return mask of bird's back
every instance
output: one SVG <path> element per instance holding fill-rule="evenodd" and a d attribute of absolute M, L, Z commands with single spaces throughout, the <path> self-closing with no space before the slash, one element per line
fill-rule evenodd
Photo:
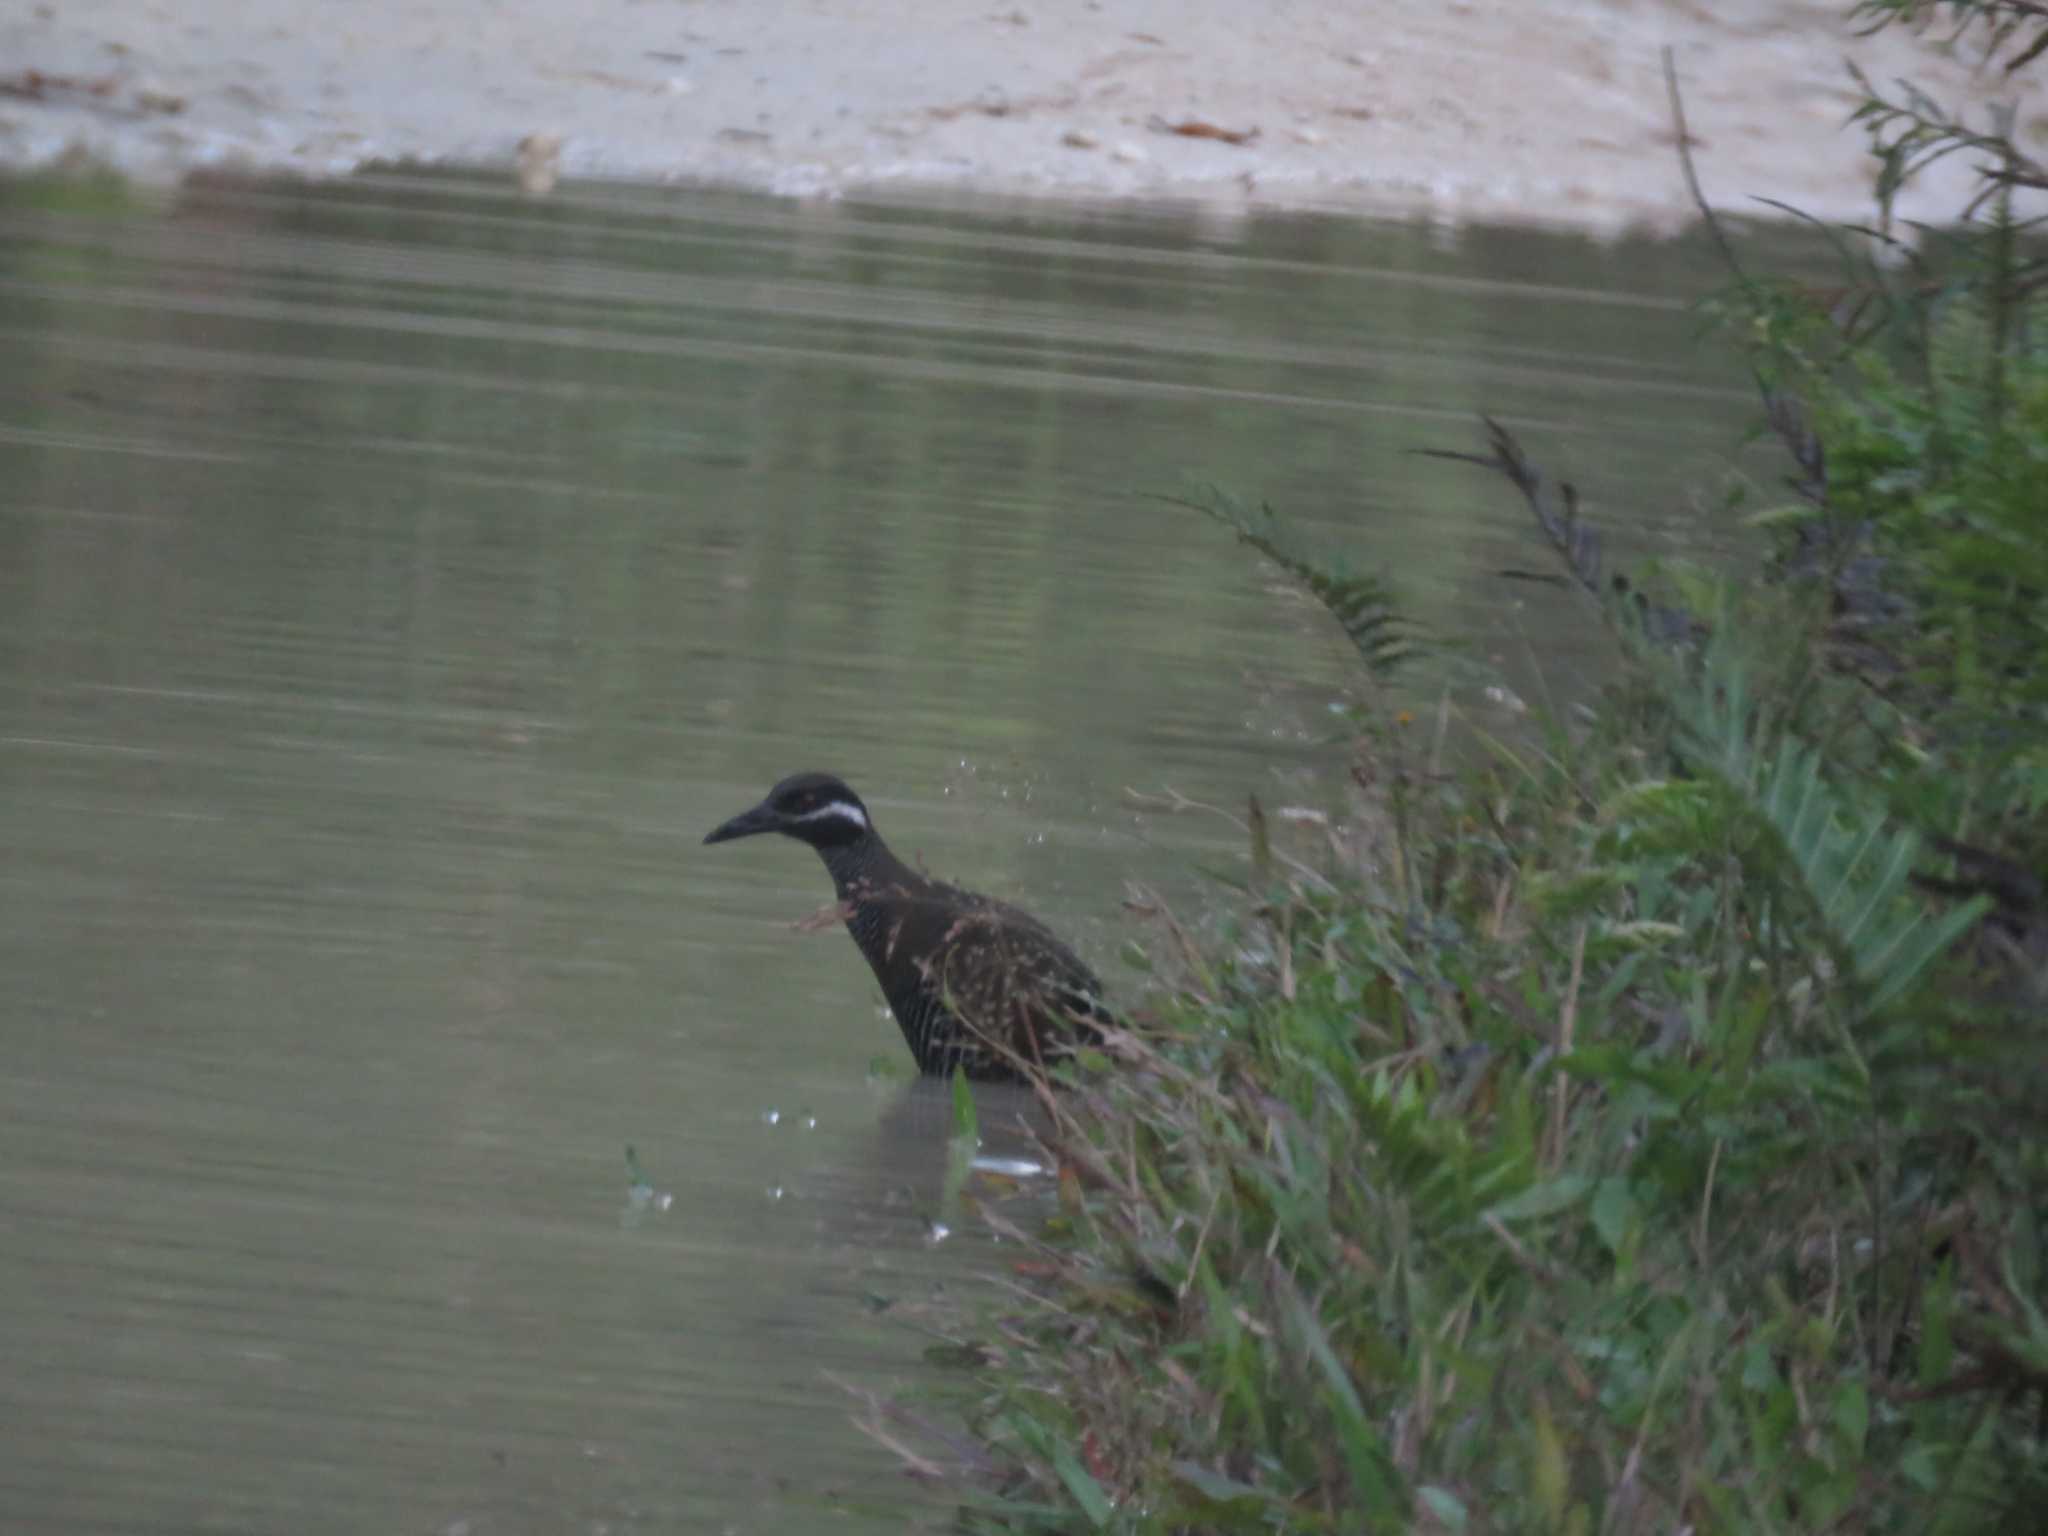
<path fill-rule="evenodd" d="M 1033 1061 L 1048 1061 L 1073 1043 L 1079 1026 L 1105 1019 L 1099 982 L 1091 970 L 1043 924 L 1013 905 L 899 868 L 892 878 L 852 895 L 846 925 L 872 969 L 923 1073 L 946 1073 L 957 1065 L 976 1078 L 1014 1076 L 1010 1055 Z"/>

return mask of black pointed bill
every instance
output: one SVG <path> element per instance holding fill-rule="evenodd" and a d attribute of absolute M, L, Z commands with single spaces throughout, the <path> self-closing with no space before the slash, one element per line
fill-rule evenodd
<path fill-rule="evenodd" d="M 765 802 L 728 820 L 706 836 L 703 843 L 710 845 L 758 834 L 783 830 L 782 818 Z"/>

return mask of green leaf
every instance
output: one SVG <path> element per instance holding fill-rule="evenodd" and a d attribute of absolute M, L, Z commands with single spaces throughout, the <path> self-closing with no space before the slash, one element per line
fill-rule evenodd
<path fill-rule="evenodd" d="M 1600 931 L 1600 936 L 1632 948 L 1655 948 L 1686 937 L 1686 930 L 1679 924 L 1661 921 L 1638 920 L 1607 925 Z"/>
<path fill-rule="evenodd" d="M 1426 1485 L 1418 1490 L 1418 1499 L 1439 1522 L 1454 1531 L 1463 1531 L 1467 1525 L 1468 1515 L 1464 1503 L 1447 1490 L 1433 1485 Z"/>
<path fill-rule="evenodd" d="M 1939 1265 L 1923 1294 L 1923 1316 L 1916 1362 L 1918 1381 L 1921 1388 L 1932 1388 L 1946 1377 L 1953 1359 L 1952 1326 L 1955 1287 L 1953 1263 L 1949 1261 Z"/>
<path fill-rule="evenodd" d="M 1569 1208 L 1585 1198 L 1591 1189 L 1593 1181 L 1583 1175 L 1567 1174 L 1529 1187 L 1515 1196 L 1492 1207 L 1486 1214 L 1503 1222 L 1526 1220 L 1555 1214 Z"/>
<path fill-rule="evenodd" d="M 1619 1176 L 1599 1180 L 1589 1212 L 1590 1218 L 1597 1233 L 1610 1252 L 1619 1257 L 1636 1215 L 1636 1204 L 1627 1181 Z"/>
<path fill-rule="evenodd" d="M 1559 874 L 1541 873 L 1528 877 L 1524 894 L 1532 907 L 1549 919 L 1560 921 L 1595 908 L 1612 896 L 1634 883 L 1638 873 L 1632 866 L 1615 865 L 1598 867 Z"/>
<path fill-rule="evenodd" d="M 1935 1457 L 1930 1447 L 1923 1443 L 1913 1445 L 1904 1452 L 1898 1464 L 1900 1474 L 1921 1491 L 1931 1493 L 1938 1487 L 1940 1479 Z"/>
<path fill-rule="evenodd" d="M 1866 1390 L 1860 1382 L 1851 1382 L 1837 1394 L 1834 1406 L 1835 1427 L 1848 1453 L 1856 1457 L 1862 1456 L 1869 1419 L 1869 1402 Z"/>
<path fill-rule="evenodd" d="M 1339 1431 L 1339 1446 L 1351 1476 L 1356 1497 L 1367 1507 L 1385 1508 L 1393 1501 L 1395 1473 L 1383 1441 L 1369 1421 L 1350 1374 L 1336 1354 L 1319 1321 L 1284 1274 L 1278 1274 L 1274 1283 L 1300 1343 L 1325 1380 L 1328 1400 Z"/>
<path fill-rule="evenodd" d="M 953 1133 L 955 1137 L 968 1140 L 978 1140 L 978 1116 L 974 1097 L 964 1070 L 956 1066 L 952 1076 Z"/>
<path fill-rule="evenodd" d="M 1265 1506 L 1280 1502 L 1276 1495 L 1264 1489 L 1241 1482 L 1189 1460 L 1181 1460 L 1171 1463 L 1171 1470 L 1175 1477 L 1196 1490 L 1205 1498 L 1216 1504 L 1250 1504 Z"/>
<path fill-rule="evenodd" d="M 1811 521 L 1819 515 L 1810 503 L 1792 502 L 1748 514 L 1741 520 L 1744 526 L 1755 528 L 1769 527 L 1784 523 Z"/>
<path fill-rule="evenodd" d="M 1050 1458 L 1053 1470 L 1094 1528 L 1103 1530 L 1114 1516 L 1114 1508 L 1100 1486 L 1063 1441 L 1053 1441 L 1050 1447 Z"/>
<path fill-rule="evenodd" d="M 1742 1385 L 1751 1392 L 1760 1394 L 1775 1390 L 1780 1379 L 1773 1360 L 1770 1346 L 1765 1340 L 1757 1339 L 1751 1341 L 1744 1350 L 1741 1374 Z"/>
<path fill-rule="evenodd" d="M 1034 1452 L 1046 1461 L 1094 1529 L 1104 1529 L 1114 1517 L 1114 1507 L 1094 1478 L 1080 1462 L 1066 1442 L 1049 1427 L 1035 1420 L 1012 1413 L 1003 1416 L 999 1423 Z"/>

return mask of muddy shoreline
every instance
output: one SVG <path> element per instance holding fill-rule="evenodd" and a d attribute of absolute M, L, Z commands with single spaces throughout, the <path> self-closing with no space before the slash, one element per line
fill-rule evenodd
<path fill-rule="evenodd" d="M 103 0 L 90 7 L 43 3 L 0 21 L 0 168 L 107 164 L 141 180 L 170 181 L 196 170 L 340 175 L 377 162 L 472 166 L 544 187 L 560 176 L 710 184 L 807 197 L 890 190 L 1199 202 L 1228 209 L 1311 208 L 1534 223 L 1598 231 L 1672 227 L 1689 219 L 1660 65 L 1669 46 L 1683 83 L 1700 172 L 1717 204 L 1748 213 L 1767 197 L 1834 219 L 1864 214 L 1871 166 L 1860 131 L 1842 126 L 1855 100 L 1843 60 L 1853 56 L 1876 81 L 1906 76 L 1949 104 L 1983 100 L 1990 88 L 1966 56 L 1899 29 L 1857 40 L 1837 4 L 1752 0 L 1470 0 L 1434 8 L 1320 1 L 1258 8 L 1212 0 L 761 5 L 753 0 L 503 0 L 333 7 L 318 0 Z M 1974 182 L 1959 159 L 1927 178 L 1904 211 L 1931 218 L 1956 208 Z M 2048 103 L 1997 79 L 1996 93 L 2019 99 L 2023 140 L 2048 152 Z"/>

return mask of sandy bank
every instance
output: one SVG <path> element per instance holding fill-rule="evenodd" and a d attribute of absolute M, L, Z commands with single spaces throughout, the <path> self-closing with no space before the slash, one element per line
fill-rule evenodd
<path fill-rule="evenodd" d="M 514 168 L 523 139 L 534 170 L 662 181 L 705 181 L 807 196 L 902 185 L 1083 197 L 1142 197 L 1428 213 L 1448 219 L 1530 219 L 1602 230 L 1684 216 L 1658 54 L 1675 49 L 1709 193 L 1731 209 L 1760 194 L 1838 218 L 1865 211 L 1869 164 L 1860 132 L 1841 127 L 1853 101 L 1841 60 L 1852 55 L 1878 80 L 1905 75 L 1952 103 L 1982 97 L 1965 61 L 1897 30 L 1864 41 L 1850 37 L 1839 4 L 1779 0 L 1469 0 L 1432 5 L 1332 0 L 479 0 L 239 0 L 26 0 L 0 16 L 0 164 L 26 168 L 86 156 L 153 179 L 204 166 L 336 174 L 382 159 Z M 1951 210 L 1972 178 L 1958 161 L 1920 190 L 1918 212 Z M 2030 144 L 2048 149 L 2048 111 L 2035 84 L 2020 114 Z"/>

